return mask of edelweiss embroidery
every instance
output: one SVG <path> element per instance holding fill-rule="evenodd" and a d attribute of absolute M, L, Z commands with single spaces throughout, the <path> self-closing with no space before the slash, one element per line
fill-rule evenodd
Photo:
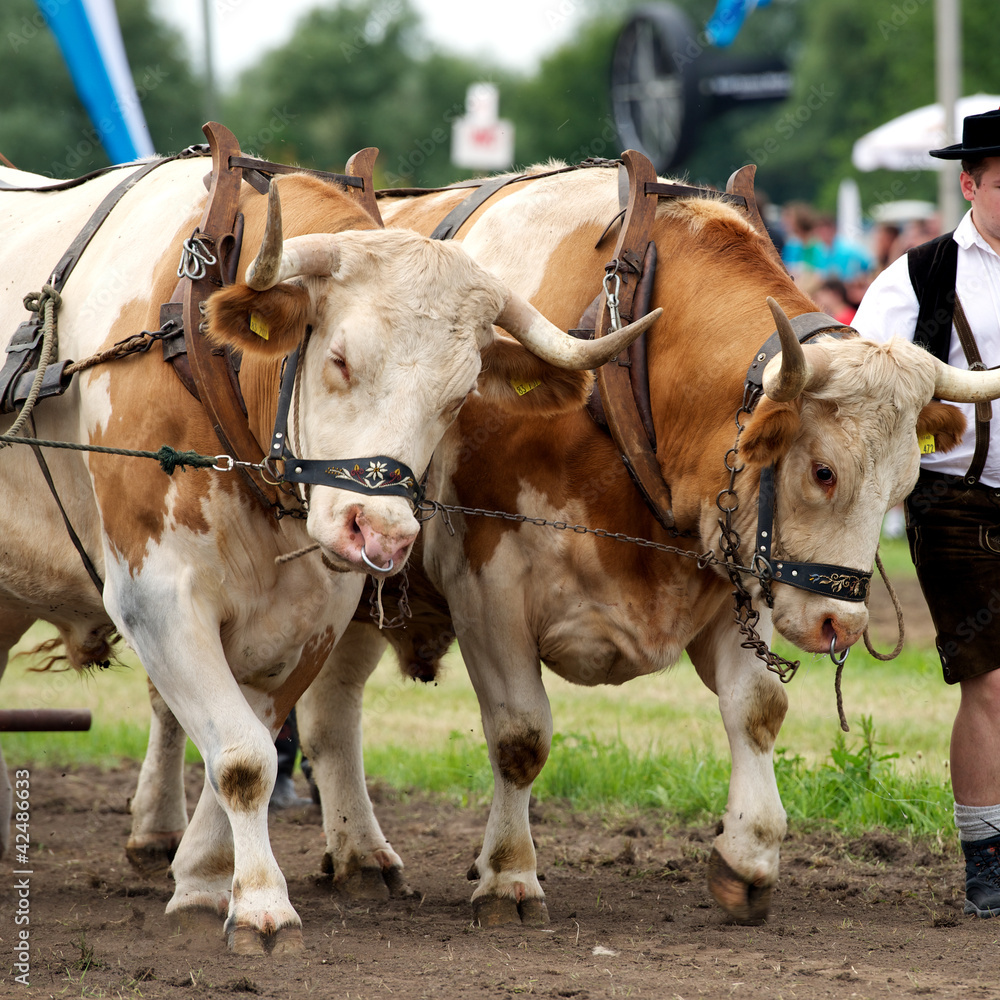
<path fill-rule="evenodd" d="M 352 480 L 370 489 L 376 489 L 398 485 L 408 489 L 412 488 L 414 481 L 411 476 L 404 476 L 400 468 L 396 467 L 390 473 L 389 466 L 384 462 L 372 460 L 368 465 L 367 469 L 363 470 L 360 464 L 356 463 L 351 467 L 334 465 L 327 468 L 326 472 L 335 478 Z"/>

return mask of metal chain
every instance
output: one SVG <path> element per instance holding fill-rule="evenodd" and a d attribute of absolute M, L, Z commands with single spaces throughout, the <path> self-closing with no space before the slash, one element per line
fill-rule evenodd
<path fill-rule="evenodd" d="M 752 650 L 768 669 L 776 674 L 782 683 L 790 682 L 800 666 L 800 661 L 790 661 L 773 652 L 757 631 L 760 614 L 753 606 L 752 597 L 742 581 L 742 575 L 751 575 L 760 580 L 763 594 L 769 607 L 773 605 L 768 567 L 761 571 L 743 566 L 739 558 L 740 537 L 733 525 L 733 515 L 740 505 L 735 489 L 736 476 L 745 467 L 737 462 L 739 440 L 745 425 L 740 419 L 752 413 L 759 391 L 747 386 L 742 403 L 735 414 L 736 438 L 733 447 L 726 453 L 724 464 L 729 474 L 729 484 L 716 496 L 716 503 L 723 516 L 719 521 L 720 531 L 720 547 L 723 553 L 726 570 L 734 587 L 735 621 L 745 638 L 740 647 Z M 756 564 L 752 558 L 751 567 Z"/>
<path fill-rule="evenodd" d="M 378 625 L 380 629 L 401 627 L 413 615 L 408 600 L 408 574 L 407 569 L 405 565 L 399 577 L 399 595 L 397 599 L 398 614 L 386 620 L 382 604 L 382 587 L 385 577 L 373 578 L 373 587 L 369 599 L 370 616 Z"/>
<path fill-rule="evenodd" d="M 443 522 L 450 535 L 456 534 L 449 515 L 455 513 L 550 527 L 579 534 L 588 534 L 607 539 L 628 543 L 666 553 L 696 560 L 698 568 L 702 569 L 711 565 L 728 566 L 710 551 L 700 553 L 644 538 L 582 525 L 502 511 L 448 504 L 425 498 L 417 507 L 417 518 L 422 522 L 428 520 L 436 514 L 441 514 Z M 759 572 L 742 566 L 740 572 L 759 577 Z M 676 532 L 679 537 L 690 533 Z"/>
<path fill-rule="evenodd" d="M 168 320 L 158 332 L 144 331 L 116 343 L 112 348 L 66 366 L 66 374 L 73 375 L 102 363 L 121 359 L 136 353 L 144 353 L 148 351 L 154 342 L 163 340 L 180 328 L 180 324 L 175 320 Z"/>

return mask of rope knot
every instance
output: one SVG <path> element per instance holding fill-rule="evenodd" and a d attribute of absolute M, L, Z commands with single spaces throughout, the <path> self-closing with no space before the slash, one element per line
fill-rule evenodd
<path fill-rule="evenodd" d="M 178 452 L 170 446 L 164 445 L 154 454 L 162 468 L 168 475 L 172 475 L 177 467 L 183 468 L 187 466 L 203 468 L 213 467 L 217 461 L 215 457 L 202 455 L 195 451 Z"/>
<path fill-rule="evenodd" d="M 62 304 L 61 294 L 51 285 L 46 283 L 43 287 L 41 292 L 30 293 L 23 298 L 24 309 L 41 315 L 46 305 L 50 303 L 53 309 L 58 310 Z"/>

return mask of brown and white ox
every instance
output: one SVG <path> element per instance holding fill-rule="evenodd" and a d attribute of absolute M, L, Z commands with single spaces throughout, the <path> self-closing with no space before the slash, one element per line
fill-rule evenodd
<path fill-rule="evenodd" d="M 302 927 L 268 843 L 266 810 L 276 771 L 273 737 L 351 620 L 369 564 L 401 569 L 419 530 L 409 499 L 314 486 L 308 493 L 308 519 L 275 518 L 236 473 L 194 469 L 169 476 L 145 458 L 44 448 L 55 492 L 103 583 L 103 595 L 88 574 L 30 448 L 14 444 L 0 451 L 0 671 L 17 639 L 39 618 L 54 625 L 75 668 L 108 661 L 119 633 L 140 659 L 155 687 L 160 713 L 169 709 L 200 749 L 206 768 L 206 786 L 173 863 L 176 888 L 167 910 L 180 916 L 206 910 L 223 917 L 230 946 L 241 953 L 300 948 Z M 242 281 L 217 292 L 207 301 L 207 333 L 218 344 L 242 348 L 241 384 L 250 428 L 266 454 L 276 413 L 282 357 L 301 345 L 298 382 L 287 429 L 297 457 L 321 460 L 385 455 L 420 474 L 476 384 L 498 410 L 521 407 L 510 378 L 552 379 L 551 408 L 577 403 L 593 380 L 589 372 L 561 372 L 493 328 L 494 321 L 546 359 L 569 369 L 593 368 L 610 355 L 563 334 L 457 245 L 443 245 L 403 229 L 381 230 L 343 190 L 316 178 L 293 174 L 280 182 L 285 240 L 273 224 L 264 240 L 268 200 L 244 184 L 239 206 L 246 219 Z M 159 323 L 159 310 L 175 289 L 182 242 L 196 229 L 205 205 L 205 157 L 166 161 L 127 192 L 97 232 L 64 287 L 58 317 L 58 357 L 82 360 Z M 157 349 L 88 368 L 76 376 L 64 395 L 39 402 L 28 429 L 38 439 L 155 452 L 162 444 L 213 456 L 221 447 L 205 410 L 183 385 Z M 112 170 L 66 191 L 0 190 L 0 312 L 10 335 L 26 316 L 22 298 L 45 285 L 56 262 L 124 171 Z M 0 847 L 7 847 L 11 792 L 5 769 L 0 784 Z M 45 185 L 46 179 L 3 169 L 3 188 Z M 283 563 L 275 559 L 315 543 L 320 551 Z"/>
<path fill-rule="evenodd" d="M 760 920 L 768 911 L 787 823 L 774 776 L 772 750 L 788 704 L 780 679 L 740 642 L 730 582 L 718 566 L 701 569 L 695 560 L 573 532 L 452 512 L 453 536 L 439 516 L 424 524 L 422 568 L 442 599 L 414 600 L 416 569 L 410 566 L 411 605 L 428 612 L 397 631 L 354 625 L 298 708 L 299 731 L 324 803 L 328 851 L 336 877 L 344 878 L 389 856 L 365 793 L 360 747 L 362 687 L 390 638 L 409 674 L 428 678 L 452 628 L 479 699 L 494 778 L 494 796 L 482 847 L 471 871 L 474 911 L 482 923 L 545 920 L 546 911 L 528 819 L 531 786 L 548 757 L 553 726 L 541 665 L 580 685 L 614 684 L 671 667 L 686 650 L 703 682 L 716 693 L 733 760 L 728 802 L 709 868 L 709 886 L 716 900 L 736 919 Z M 654 520 L 620 461 L 616 447 L 582 407 L 539 420 L 526 394 L 522 408 L 499 412 L 477 393 L 434 453 L 428 494 L 444 503 L 512 512 L 633 535 L 720 556 L 718 492 L 729 484 L 723 458 L 732 445 L 748 367 L 776 326 L 765 300 L 773 296 L 789 317 L 815 311 L 739 210 L 716 199 L 661 201 L 652 232 L 660 259 L 651 304 L 664 312 L 647 335 L 650 391 L 661 469 L 671 488 L 677 527 L 691 536 L 673 538 Z M 768 365 L 764 396 L 742 432 L 735 521 L 747 563 L 754 534 L 760 469 L 776 464 L 775 557 L 871 570 L 884 514 L 911 490 L 919 468 L 918 433 L 934 432 L 939 449 L 953 445 L 964 424 L 958 410 L 937 400 L 1000 396 L 1000 375 L 951 370 L 903 339 L 884 346 L 851 337 L 826 337 Z M 563 327 L 574 327 L 597 291 L 617 233 L 601 236 L 619 210 L 617 169 L 593 168 L 510 184 L 480 208 L 456 236 L 473 257 Z M 763 603 L 755 580 L 748 578 L 765 640 L 776 630 L 807 652 L 845 651 L 866 629 L 867 606 L 774 583 L 772 612 Z M 430 232 L 466 192 L 447 192 L 379 202 L 387 224 Z"/>
<path fill-rule="evenodd" d="M 540 664 L 581 685 L 614 684 L 671 667 L 686 650 L 703 682 L 717 695 L 733 758 L 728 803 L 709 869 L 710 891 L 733 918 L 756 921 L 768 913 L 786 821 L 774 775 L 772 752 L 788 702 L 778 677 L 740 643 L 730 582 L 720 567 L 699 568 L 697 560 L 585 534 L 451 512 L 452 535 L 441 517 L 430 519 L 421 535 L 423 579 L 414 560 L 409 567 L 409 602 L 415 614 L 403 629 L 377 630 L 364 607 L 297 708 L 299 732 L 321 794 L 329 860 L 336 880 L 355 891 L 394 892 L 403 888 L 402 862 L 381 831 L 365 789 L 361 736 L 362 688 L 390 640 L 409 675 L 429 680 L 454 631 L 477 693 L 495 781 L 494 798 L 480 854 L 472 867 L 474 912 L 483 924 L 547 919 L 528 819 L 529 792 L 549 753 L 553 725 Z M 729 482 L 723 459 L 733 445 L 748 366 L 776 326 L 765 300 L 773 296 L 789 317 L 815 311 L 741 212 L 717 199 L 662 201 L 652 229 L 660 258 L 651 303 L 664 311 L 647 335 L 651 397 L 661 469 L 671 488 L 679 539 L 665 531 L 643 503 L 611 440 L 581 405 L 554 414 L 540 410 L 534 394 L 553 391 L 546 377 L 513 407 L 498 410 L 481 384 L 438 446 L 430 468 L 428 495 L 444 503 L 516 513 L 627 534 L 720 557 L 718 495 Z M 918 433 L 933 432 L 941 449 L 953 444 L 964 423 L 956 408 L 933 400 L 1000 397 L 1000 374 L 953 371 L 902 339 L 883 347 L 853 336 L 787 349 L 794 357 L 770 362 L 761 399 L 741 436 L 735 527 L 745 541 L 754 537 L 760 469 L 775 463 L 777 502 L 773 557 L 870 570 L 884 514 L 910 491 L 919 468 Z M 596 293 L 616 235 L 605 231 L 619 211 L 617 169 L 591 168 L 509 184 L 478 210 L 457 234 L 469 254 L 564 328 L 573 328 Z M 773 614 L 759 598 L 759 584 L 747 577 L 766 640 L 774 628 L 805 651 L 845 650 L 863 634 L 866 606 L 773 583 Z M 170 793 L 182 771 L 181 740 L 164 712 L 151 750 L 158 763 L 159 814 L 136 813 L 133 826 L 150 844 L 184 822 L 183 796 Z M 380 201 L 386 223 L 430 233 L 467 190 Z"/>

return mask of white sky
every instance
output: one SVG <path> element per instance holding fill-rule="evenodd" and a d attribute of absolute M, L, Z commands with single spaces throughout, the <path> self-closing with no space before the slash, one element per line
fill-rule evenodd
<path fill-rule="evenodd" d="M 469 57 L 484 56 L 511 69 L 532 70 L 541 58 L 569 37 L 579 17 L 577 0 L 503 0 L 502 4 L 483 0 L 411 0 L 421 17 L 425 35 L 439 48 Z M 154 8 L 161 18 L 179 28 L 188 40 L 192 59 L 201 61 L 203 49 L 203 7 L 207 3 L 214 21 L 214 49 L 216 72 L 224 89 L 240 71 L 250 66 L 259 55 L 286 42 L 302 15 L 316 6 L 335 4 L 337 0 L 155 0 Z M 397 8 L 396 0 L 385 0 L 385 9 L 390 13 Z"/>

